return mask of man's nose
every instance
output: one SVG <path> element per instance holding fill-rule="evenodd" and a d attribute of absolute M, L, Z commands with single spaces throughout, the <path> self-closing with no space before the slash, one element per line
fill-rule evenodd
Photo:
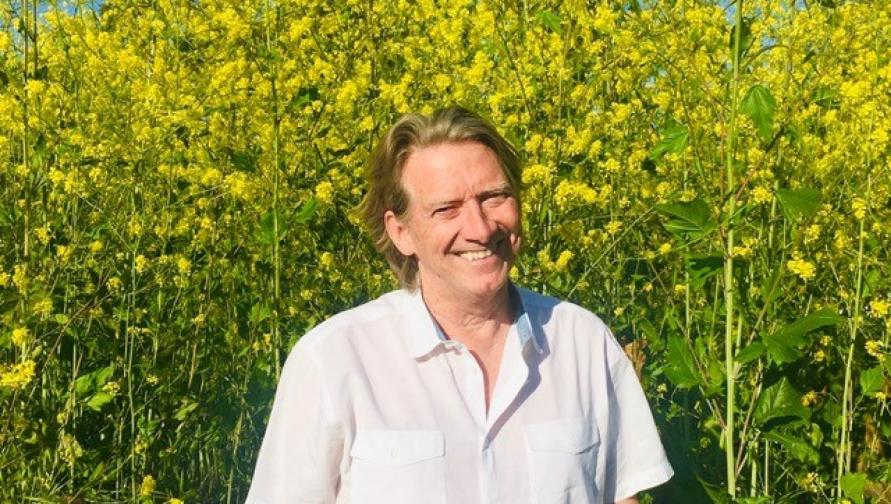
<path fill-rule="evenodd" d="M 471 201 L 468 205 L 465 215 L 465 238 L 472 241 L 476 241 L 482 243 L 487 243 L 498 229 L 496 223 L 488 214 L 482 203 L 477 201 Z"/>

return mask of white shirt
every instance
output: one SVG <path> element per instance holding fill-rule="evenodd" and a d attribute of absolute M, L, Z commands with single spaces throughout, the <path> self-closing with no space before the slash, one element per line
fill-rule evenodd
<path fill-rule="evenodd" d="M 443 337 L 418 292 L 394 291 L 364 305 L 337 315 L 308 332 L 292 350 L 284 367 L 247 500 L 247 504 L 325 503 L 611 503 L 667 481 L 674 474 L 667 460 L 645 398 L 631 364 L 605 324 L 594 314 L 576 305 L 518 288 L 522 307 L 508 335 L 488 414 L 485 403 L 483 375 L 476 360 L 461 343 Z"/>

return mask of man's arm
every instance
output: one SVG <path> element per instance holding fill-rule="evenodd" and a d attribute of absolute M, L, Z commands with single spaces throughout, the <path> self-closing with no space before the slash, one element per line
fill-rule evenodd
<path fill-rule="evenodd" d="M 639 504 L 639 502 L 636 496 L 636 495 L 632 497 L 625 499 L 616 502 L 616 504 Z"/>
<path fill-rule="evenodd" d="M 246 504 L 273 504 L 291 502 L 333 503 L 339 478 L 339 468 L 343 454 L 344 432 L 335 417 L 319 366 L 308 349 L 301 348 L 299 344 L 292 352 L 284 366 L 248 496 Z"/>

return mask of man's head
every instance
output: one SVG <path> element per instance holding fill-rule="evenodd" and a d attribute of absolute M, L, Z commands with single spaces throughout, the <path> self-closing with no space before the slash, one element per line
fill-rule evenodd
<path fill-rule="evenodd" d="M 462 108 L 452 107 L 438 112 L 430 117 L 414 114 L 403 116 L 385 135 L 374 150 L 366 174 L 368 190 L 359 208 L 360 214 L 370 235 L 405 287 L 416 288 L 418 281 L 418 257 L 424 250 L 417 233 L 393 234 L 403 228 L 393 226 L 413 222 L 420 226 L 423 218 L 434 219 L 433 214 L 420 214 L 420 210 L 435 212 L 437 208 L 426 208 L 435 203 L 449 203 L 455 205 L 456 201 L 432 201 L 436 196 L 434 189 L 450 189 L 452 193 L 440 195 L 452 199 L 458 190 L 468 196 L 464 208 L 482 218 L 481 227 L 490 226 L 490 244 L 478 243 L 480 251 L 484 246 L 495 246 L 503 237 L 514 255 L 519 244 L 519 195 L 521 187 L 519 159 L 515 148 L 481 117 Z M 516 224 L 511 223 L 506 207 L 494 208 L 493 204 L 504 196 L 509 196 L 516 208 Z M 503 185 L 509 194 L 471 194 L 466 191 L 491 191 L 497 188 L 493 186 Z M 464 247 L 463 243 L 481 239 L 481 236 L 454 237 L 462 242 L 455 245 L 471 251 L 474 247 Z M 412 165 L 415 177 L 410 180 L 411 187 L 407 187 L 404 172 L 407 164 Z M 494 162 L 501 172 L 494 175 L 487 169 Z M 443 156 L 449 157 L 450 162 L 437 163 Z M 470 229 L 477 234 L 485 234 L 484 229 Z M 434 225 L 442 220 L 430 220 L 429 224 Z M 492 250 L 501 256 L 508 252 Z M 411 215 L 410 208 L 419 215 Z M 487 203 L 480 197 L 489 198 Z"/>

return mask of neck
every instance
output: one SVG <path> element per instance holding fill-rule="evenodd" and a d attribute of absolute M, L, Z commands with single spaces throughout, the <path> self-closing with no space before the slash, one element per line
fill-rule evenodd
<path fill-rule="evenodd" d="M 433 289 L 425 289 L 421 286 L 421 294 L 430 313 L 449 338 L 463 343 L 469 347 L 490 346 L 498 343 L 499 337 L 503 336 L 513 322 L 514 311 L 508 283 L 506 283 L 495 295 L 484 299 L 457 299 L 452 296 L 445 296 Z"/>

